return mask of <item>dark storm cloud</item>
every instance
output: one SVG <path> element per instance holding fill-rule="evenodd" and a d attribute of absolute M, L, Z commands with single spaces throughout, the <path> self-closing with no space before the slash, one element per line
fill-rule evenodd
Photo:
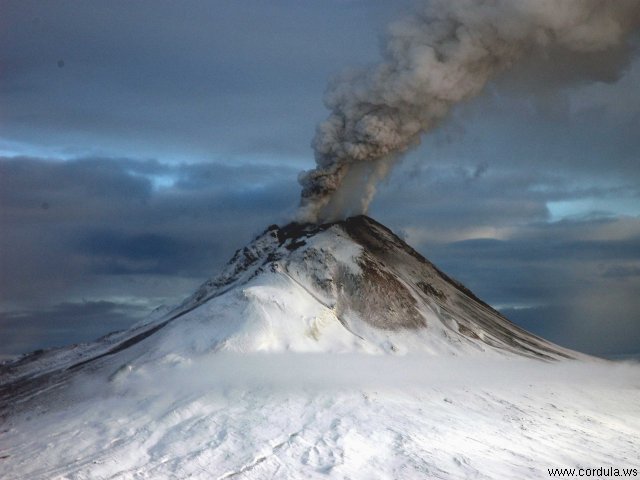
<path fill-rule="evenodd" d="M 0 327 L 3 337 L 0 358 L 30 351 L 35 344 L 41 348 L 47 348 L 65 346 L 72 343 L 88 342 L 94 340 L 99 336 L 109 332 L 127 328 L 143 314 L 146 313 L 146 309 L 133 305 L 103 301 L 75 303 L 65 302 L 44 309 L 32 310 L 22 310 L 18 312 L 0 312 Z"/>
<path fill-rule="evenodd" d="M 90 260 L 89 268 L 91 272 L 101 274 L 157 273 L 164 274 L 178 274 L 191 269 L 198 265 L 201 255 L 196 251 L 197 246 L 167 235 L 151 234 L 139 234 L 129 235 L 107 230 L 91 232 L 83 237 L 78 243 L 77 252 L 86 255 Z"/>
<path fill-rule="evenodd" d="M 523 228 L 527 225 L 554 220 L 549 206 L 556 202 L 569 202 L 592 201 L 596 206 L 613 200 L 637 206 L 640 193 L 640 188 L 632 175 L 613 182 L 608 182 L 604 173 L 600 184 L 593 182 L 586 184 L 576 180 L 572 174 L 565 172 L 554 173 L 529 169 L 507 169 L 480 162 L 463 161 L 463 156 L 458 163 L 448 167 L 440 166 L 423 167 L 418 163 L 406 162 L 380 191 L 379 197 L 375 200 L 371 213 L 399 232 L 404 230 L 409 241 L 416 244 L 425 243 L 451 242 L 484 238 L 499 239 L 514 230 Z M 598 214 L 599 222 L 605 222 L 607 217 L 614 217 L 619 214 L 615 211 Z M 577 224 L 567 223 L 556 223 L 554 228 L 561 232 L 565 224 L 568 229 L 577 228 Z M 580 212 L 581 216 L 596 212 Z M 594 243 L 591 248 L 598 249 Z"/>
<path fill-rule="evenodd" d="M 375 28 L 394 8 L 381 2 L 368 3 L 335 1 L 322 3 L 289 1 L 263 2 L 252 0 L 239 2 L 96 2 L 59 2 L 3 1 L 0 34 L 0 62 L 3 66 L 0 94 L 3 102 L 4 136 L 42 146 L 91 150 L 108 151 L 134 150 L 166 155 L 168 151 L 179 156 L 263 152 L 309 156 L 309 135 L 321 112 L 321 96 L 327 76 L 345 64 L 362 62 L 375 53 Z M 337 15 L 325 14 L 329 8 Z"/>
<path fill-rule="evenodd" d="M 506 316 L 535 333 L 570 348 L 597 354 L 629 353 L 637 350 L 640 328 L 637 314 L 640 310 L 640 269 L 640 219 L 630 219 L 637 232 L 622 240 L 596 241 L 578 239 L 586 229 L 594 232 L 615 224 L 620 220 L 568 222 L 564 225 L 540 224 L 532 226 L 505 240 L 474 240 L 424 247 L 420 250 L 440 267 L 461 281 L 482 298 L 501 309 Z"/>
<path fill-rule="evenodd" d="M 586 228 L 597 230 L 600 222 L 595 221 L 572 222 L 560 230 L 553 224 L 539 224 L 505 240 L 481 239 L 424 246 L 433 260 L 439 262 L 447 270 L 456 271 L 471 283 L 478 284 L 481 296 L 491 298 L 492 303 L 519 302 L 532 304 L 555 298 L 566 294 L 580 285 L 584 287 L 604 283 L 604 279 L 628 279 L 635 282 L 635 270 L 629 265 L 640 261 L 640 229 L 636 234 L 622 240 L 596 241 L 575 239 Z M 583 278 L 573 278 L 582 275 L 587 266 L 592 274 Z M 513 282 L 514 274 L 524 280 Z M 631 220 L 640 227 L 640 220 Z M 489 282 L 489 276 L 495 278 Z"/>
<path fill-rule="evenodd" d="M 622 240 L 594 241 L 567 241 L 553 236 L 553 232 L 548 232 L 548 238 L 540 240 L 508 240 L 478 239 L 452 243 L 447 246 L 447 250 L 452 257 L 461 252 L 474 251 L 481 258 L 495 261 L 499 260 L 507 262 L 543 262 L 569 258 L 577 261 L 598 258 L 602 260 L 634 260 L 640 257 L 638 250 L 640 238 L 634 238 Z"/>
<path fill-rule="evenodd" d="M 640 266 L 616 266 L 614 267 L 607 268 L 603 275 L 604 277 L 617 278 L 640 277 Z"/>
<path fill-rule="evenodd" d="M 233 251 L 270 223 L 281 221 L 293 207 L 296 193 L 295 180 L 296 171 L 278 167 L 248 165 L 237 167 L 225 165 L 166 165 L 153 161 L 135 161 L 124 159 L 88 159 L 65 162 L 54 162 L 30 158 L 0 159 L 1 204 L 0 217 L 3 227 L 0 239 L 2 246 L 1 293 L 3 302 L 35 301 L 48 302 L 86 282 L 89 275 L 113 276 L 132 274 L 161 275 L 203 279 L 214 273 Z"/>
<path fill-rule="evenodd" d="M 572 303 L 526 308 L 507 308 L 500 311 L 507 317 L 529 331 L 569 348 L 605 357 L 615 357 L 622 354 L 637 354 L 640 328 L 634 316 L 640 307 L 639 302 L 613 295 L 614 296 L 601 298 L 600 308 L 589 310 Z"/>
<path fill-rule="evenodd" d="M 58 215 L 63 215 L 65 210 L 77 208 L 91 209 L 96 207 L 95 203 L 101 202 L 105 199 L 114 200 L 118 203 L 135 201 L 142 202 L 149 198 L 151 191 L 151 183 L 143 178 L 131 176 L 123 169 L 123 163 L 115 160 L 89 159 L 81 161 L 64 162 L 48 162 L 33 158 L 20 157 L 10 159 L 0 158 L 2 173 L 0 199 L 6 214 L 18 216 L 39 213 L 38 208 L 45 210 L 57 207 L 42 220 L 59 220 Z M 80 196 L 86 197 L 85 202 L 78 204 L 76 199 Z"/>

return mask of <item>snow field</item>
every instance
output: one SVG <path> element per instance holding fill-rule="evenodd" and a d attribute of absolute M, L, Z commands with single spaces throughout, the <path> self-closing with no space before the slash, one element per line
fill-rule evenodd
<path fill-rule="evenodd" d="M 209 354 L 188 361 L 147 364 L 108 380 L 86 375 L 77 377 L 65 392 L 7 420 L 1 430 L 0 477 L 8 479 L 133 479 L 198 478 L 204 479 L 323 478 L 378 479 L 547 478 L 546 467 L 637 467 L 640 438 L 640 365 L 626 364 L 569 362 L 550 364 L 530 360 L 352 355 L 257 354 L 253 355 Z"/>

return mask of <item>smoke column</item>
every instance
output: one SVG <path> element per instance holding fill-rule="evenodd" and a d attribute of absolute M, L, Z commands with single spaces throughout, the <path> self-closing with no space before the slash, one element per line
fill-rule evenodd
<path fill-rule="evenodd" d="M 382 62 L 373 67 L 344 74 L 330 85 L 324 101 L 331 114 L 317 129 L 313 142 L 316 164 L 315 169 L 301 173 L 299 180 L 302 190 L 298 220 L 306 222 L 330 221 L 352 213 L 365 213 L 373 197 L 377 183 L 385 177 L 402 153 L 419 143 L 421 135 L 436 127 L 456 104 L 478 95 L 491 78 L 532 55 L 559 50 L 569 59 L 626 47 L 627 36 L 640 25 L 640 0 L 434 0 L 421 3 L 415 14 L 391 25 L 382 54 Z"/>

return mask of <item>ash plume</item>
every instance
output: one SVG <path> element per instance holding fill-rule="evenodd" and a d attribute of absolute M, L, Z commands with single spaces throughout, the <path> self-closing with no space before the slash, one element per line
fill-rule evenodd
<path fill-rule="evenodd" d="M 382 54 L 383 60 L 375 66 L 345 73 L 331 83 L 324 100 L 331 114 L 317 129 L 313 144 L 317 168 L 301 173 L 299 180 L 302 190 L 298 220 L 308 222 L 330 221 L 350 214 L 365 213 L 375 193 L 377 183 L 384 178 L 402 154 L 420 142 L 420 137 L 440 124 L 454 105 L 479 95 L 488 82 L 498 74 L 534 56 L 551 56 L 554 52 L 562 54 L 564 75 L 573 61 L 582 77 L 587 76 L 583 59 L 598 55 L 629 58 L 628 36 L 640 25 L 640 0 L 433 0 L 420 3 L 414 14 L 390 26 Z M 617 63 L 612 69 L 621 69 Z"/>

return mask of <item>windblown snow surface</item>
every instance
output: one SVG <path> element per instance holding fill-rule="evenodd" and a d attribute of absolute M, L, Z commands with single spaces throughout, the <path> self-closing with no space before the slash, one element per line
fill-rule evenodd
<path fill-rule="evenodd" d="M 364 216 L 320 228 L 272 227 L 236 255 L 225 271 L 172 311 L 160 311 L 130 331 L 112 334 L 94 343 L 34 354 L 2 367 L 0 379 L 0 479 L 270 479 L 379 479 L 548 478 L 550 468 L 640 468 L 640 365 L 599 360 L 567 350 L 520 330 L 424 259 L 385 228 Z"/>
<path fill-rule="evenodd" d="M 0 476 L 6 479 L 103 479 L 224 478 L 267 479 L 336 478 L 367 479 L 548 478 L 547 467 L 637 467 L 640 438 L 640 369 L 639 365 L 571 362 L 551 364 L 532 360 L 451 358 L 308 354 L 209 354 L 194 360 L 177 359 L 125 371 L 110 380 L 87 373 L 77 376 L 65 391 L 3 421 Z"/>

